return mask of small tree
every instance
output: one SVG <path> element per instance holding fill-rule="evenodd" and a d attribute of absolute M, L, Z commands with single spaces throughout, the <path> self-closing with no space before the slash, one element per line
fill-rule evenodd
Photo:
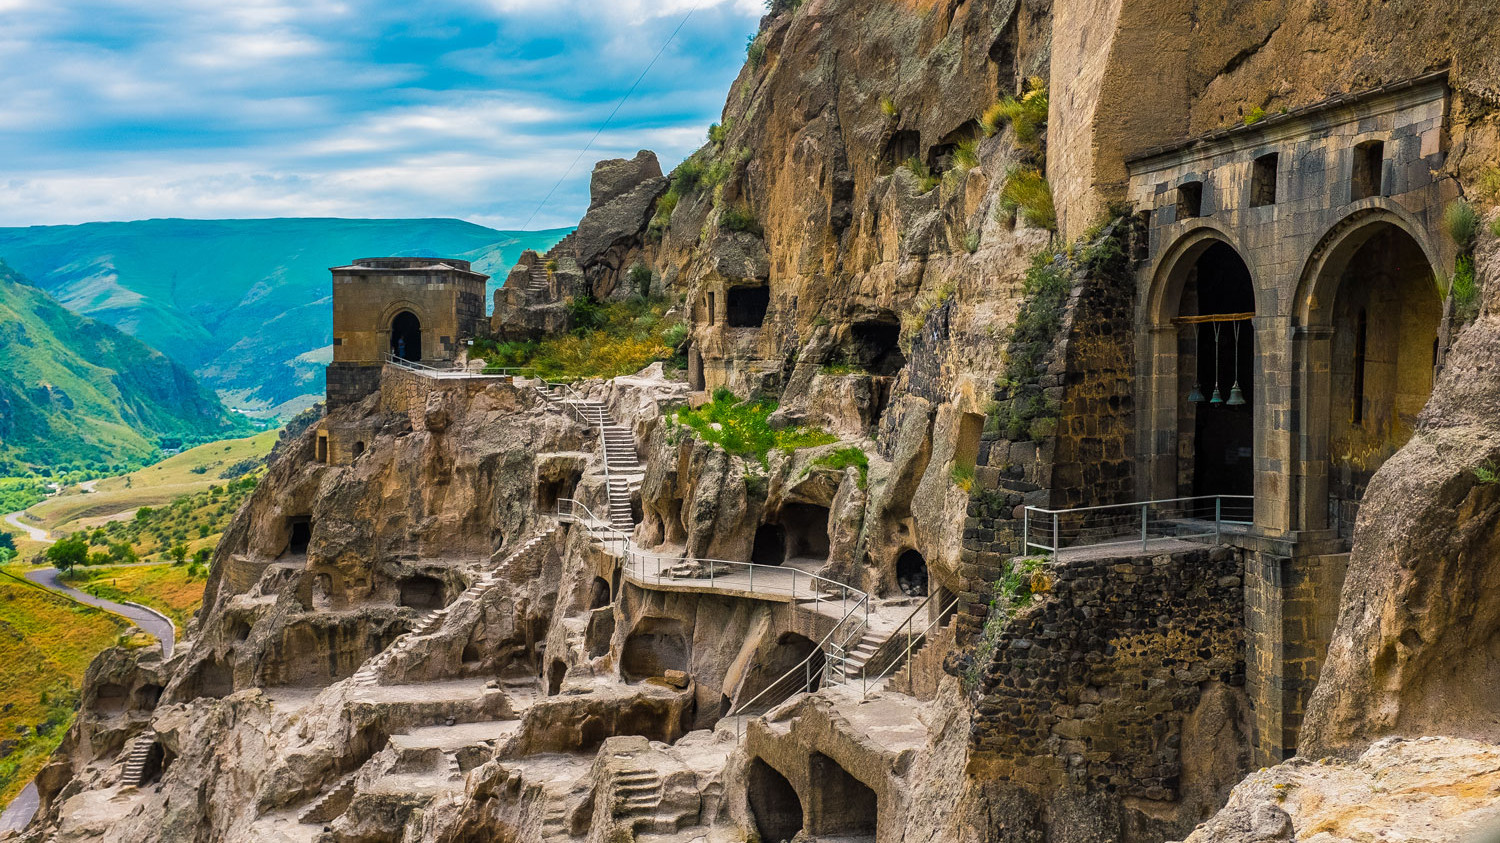
<path fill-rule="evenodd" d="M 209 548 L 201 548 L 193 554 L 194 562 L 201 565 L 205 565 L 211 560 L 212 552 Z"/>
<path fill-rule="evenodd" d="M 169 553 L 175 564 L 182 564 L 186 561 L 189 550 L 186 544 L 179 542 L 170 548 Z"/>
<path fill-rule="evenodd" d="M 7 550 L 11 551 L 13 556 L 16 548 L 13 536 L 7 532 L 0 532 L 0 550 Z"/>
<path fill-rule="evenodd" d="M 86 540 L 80 536 L 70 536 L 56 542 L 47 549 L 46 558 L 53 566 L 63 571 L 70 571 L 77 565 L 87 563 L 89 546 Z"/>

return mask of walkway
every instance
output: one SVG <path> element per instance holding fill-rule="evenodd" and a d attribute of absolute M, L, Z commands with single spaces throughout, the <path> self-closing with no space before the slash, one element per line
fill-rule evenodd
<path fill-rule="evenodd" d="M 11 525 L 25 532 L 32 541 L 40 542 L 46 544 L 52 544 L 55 540 L 51 539 L 47 530 L 29 525 L 20 520 L 24 511 L 7 514 L 4 520 Z"/>

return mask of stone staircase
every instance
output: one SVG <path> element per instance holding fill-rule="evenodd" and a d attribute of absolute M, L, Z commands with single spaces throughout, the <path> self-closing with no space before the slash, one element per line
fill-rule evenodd
<path fill-rule="evenodd" d="M 633 432 L 630 428 L 615 421 L 604 403 L 597 400 L 566 398 L 550 385 L 542 385 L 540 393 L 555 406 L 569 405 L 576 408 L 581 417 L 600 432 L 603 458 L 608 469 L 608 520 L 611 527 L 629 533 L 635 529 L 635 521 L 631 504 L 632 495 L 640 488 L 644 474 L 644 467 L 640 461 Z"/>
<path fill-rule="evenodd" d="M 137 787 L 143 785 L 151 753 L 157 742 L 157 734 L 153 731 L 147 730 L 134 739 L 130 753 L 127 758 L 121 781 L 122 785 Z"/>
<path fill-rule="evenodd" d="M 563 801 L 559 799 L 548 802 L 542 821 L 541 837 L 542 841 L 555 841 L 566 840 L 570 838 L 568 818 L 568 805 Z"/>
<path fill-rule="evenodd" d="M 355 793 L 357 777 L 360 771 L 356 770 L 345 775 L 303 811 L 299 816 L 299 822 L 306 824 L 323 824 L 333 821 L 347 809 Z"/>
<path fill-rule="evenodd" d="M 415 646 L 416 642 L 439 628 L 449 614 L 462 605 L 482 600 L 486 593 L 501 582 L 501 571 L 506 567 L 523 559 L 524 555 L 539 552 L 558 529 L 557 525 L 552 525 L 534 535 L 513 552 L 496 568 L 483 574 L 449 605 L 423 616 L 412 630 L 400 636 L 386 649 L 366 662 L 349 678 L 352 685 L 358 687 L 379 686 L 384 668 L 397 656 Z"/>
<path fill-rule="evenodd" d="M 614 777 L 613 784 L 614 793 L 617 800 L 614 816 L 636 820 L 645 820 L 655 823 L 656 819 L 655 815 L 663 800 L 663 781 L 654 770 L 628 770 L 617 773 Z"/>
<path fill-rule="evenodd" d="M 532 265 L 529 269 L 529 281 L 527 289 L 528 298 L 538 301 L 548 299 L 550 290 L 549 274 L 544 263 L 539 262 Z"/>

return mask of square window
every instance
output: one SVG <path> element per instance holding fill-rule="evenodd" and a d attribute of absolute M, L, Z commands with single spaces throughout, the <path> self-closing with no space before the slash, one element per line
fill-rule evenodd
<path fill-rule="evenodd" d="M 1271 153 L 1259 157 L 1254 161 L 1252 175 L 1250 203 L 1252 207 L 1259 207 L 1273 205 L 1277 203 L 1277 188 L 1279 157 L 1278 153 Z"/>

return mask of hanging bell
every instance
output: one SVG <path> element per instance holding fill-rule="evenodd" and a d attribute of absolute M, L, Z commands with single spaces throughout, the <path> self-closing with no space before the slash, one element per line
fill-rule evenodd
<path fill-rule="evenodd" d="M 1228 400 L 1225 402 L 1227 406 L 1243 406 L 1246 402 L 1242 390 L 1236 381 L 1232 387 Z"/>
<path fill-rule="evenodd" d="M 1222 405 L 1224 401 L 1219 390 L 1216 386 L 1209 401 L 1209 405 Z"/>
<path fill-rule="evenodd" d="M 1195 381 L 1187 400 L 1192 403 L 1203 403 L 1206 399 L 1201 389 L 1201 385 Z"/>

